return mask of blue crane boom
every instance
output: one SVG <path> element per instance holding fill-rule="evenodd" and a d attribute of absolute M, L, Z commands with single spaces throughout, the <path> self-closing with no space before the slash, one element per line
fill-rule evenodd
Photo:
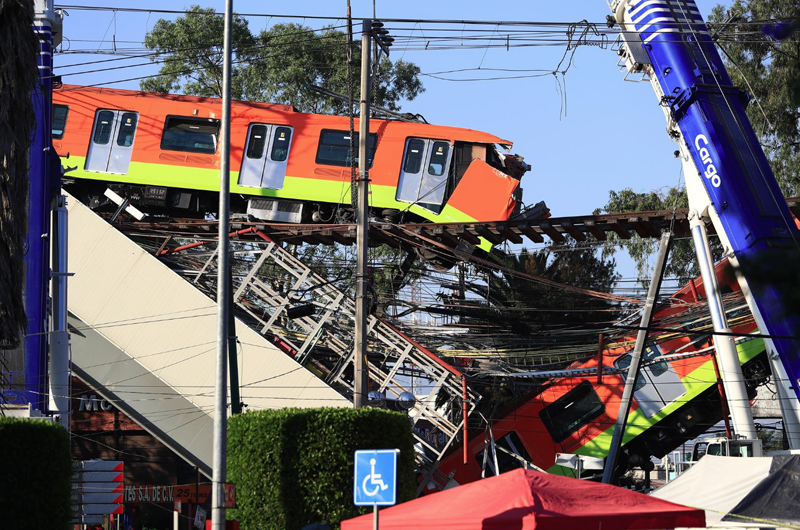
<path fill-rule="evenodd" d="M 766 251 L 797 248 L 800 234 L 745 111 L 747 97 L 734 86 L 694 0 L 607 0 L 621 29 L 620 63 L 627 71 L 626 80 L 632 76 L 650 80 L 667 119 L 669 134 L 679 145 L 683 157 L 691 208 L 697 208 L 713 221 L 728 256 L 734 264 L 759 259 Z M 781 362 L 772 364 L 779 393 L 791 398 L 792 404 L 782 403 L 794 412 L 786 427 L 794 446 L 800 442 L 800 430 L 797 419 L 800 367 L 800 343 L 794 338 L 800 329 L 800 316 L 786 313 L 778 288 L 768 285 L 751 290 L 739 267 L 738 275 L 747 299 L 762 333 L 774 337 L 767 341 L 768 348 L 777 354 Z M 696 207 L 702 201 L 704 208 Z"/>

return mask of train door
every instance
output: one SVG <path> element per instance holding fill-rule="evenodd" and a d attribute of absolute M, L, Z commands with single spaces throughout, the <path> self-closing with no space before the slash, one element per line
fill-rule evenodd
<path fill-rule="evenodd" d="M 433 206 L 440 207 L 444 201 L 451 160 L 452 147 L 449 141 L 411 138 L 406 141 L 405 152 L 398 185 L 396 200 L 404 202 L 416 203 L 426 207 Z"/>
<path fill-rule="evenodd" d="M 85 167 L 85 171 L 101 172 L 119 174 L 126 174 L 129 168 L 138 122 L 139 113 L 105 109 L 97 111 L 90 142 Z"/>
<path fill-rule="evenodd" d="M 240 186 L 255 187 L 271 189 L 281 189 L 284 182 L 293 129 L 288 126 L 252 123 L 249 127 L 238 183 Z"/>
<path fill-rule="evenodd" d="M 686 387 L 669 363 L 662 361 L 650 364 L 642 368 L 634 389 L 634 398 L 643 414 L 649 418 L 686 393 Z M 659 345 L 653 344 L 647 346 L 643 352 L 643 361 L 648 361 L 663 354 Z M 630 364 L 630 354 L 626 354 L 618 359 L 615 364 L 617 368 L 625 370 Z"/>

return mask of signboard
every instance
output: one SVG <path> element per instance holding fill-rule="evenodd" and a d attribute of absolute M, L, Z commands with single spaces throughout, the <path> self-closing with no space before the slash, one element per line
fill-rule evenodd
<path fill-rule="evenodd" d="M 123 513 L 123 492 L 124 464 L 120 461 L 91 460 L 74 462 L 73 466 L 77 472 L 73 475 L 72 488 L 73 522 L 88 523 L 87 516 L 98 516 Z M 97 517 L 88 517 L 93 520 Z"/>
<path fill-rule="evenodd" d="M 85 515 L 77 515 L 73 517 L 72 522 L 74 524 L 80 524 L 84 525 L 93 524 L 105 524 L 105 515 Z"/>
<path fill-rule="evenodd" d="M 389 450 L 360 450 L 355 452 L 354 495 L 354 504 L 358 506 L 371 506 L 392 505 L 396 504 L 397 457 L 399 451 L 395 449 Z"/>
<path fill-rule="evenodd" d="M 123 501 L 123 492 L 120 484 L 119 491 L 105 491 L 89 489 L 79 490 L 73 488 L 72 497 L 73 505 L 85 504 L 121 504 Z"/>
<path fill-rule="evenodd" d="M 222 483 L 223 491 L 223 501 L 222 508 L 236 508 L 235 484 L 229 483 Z"/>
<path fill-rule="evenodd" d="M 73 480 L 74 482 L 89 483 L 122 483 L 124 479 L 124 475 L 122 471 L 83 471 L 76 475 Z"/>
<path fill-rule="evenodd" d="M 124 506 L 120 504 L 82 504 L 80 508 L 83 514 L 89 515 L 124 514 Z"/>
<path fill-rule="evenodd" d="M 195 512 L 194 526 L 202 530 L 205 528 L 205 523 L 207 516 L 206 512 L 202 507 L 197 507 L 196 514 Z"/>
<path fill-rule="evenodd" d="M 173 503 L 177 501 L 189 504 L 196 503 L 206 503 L 211 501 L 211 484 L 201 484 L 199 487 L 199 494 L 197 485 L 144 485 L 126 484 L 124 491 L 124 503 Z"/>
<path fill-rule="evenodd" d="M 90 460 L 88 461 L 83 461 L 75 462 L 74 466 L 86 472 L 124 472 L 124 462 L 120 461 L 96 460 Z"/>

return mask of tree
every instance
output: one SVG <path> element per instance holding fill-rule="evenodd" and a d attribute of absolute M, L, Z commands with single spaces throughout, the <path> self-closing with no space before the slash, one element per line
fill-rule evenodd
<path fill-rule="evenodd" d="M 25 235 L 27 231 L 28 177 L 28 151 L 35 126 L 35 119 L 31 93 L 38 80 L 36 57 L 38 48 L 37 35 L 30 29 L 33 22 L 33 10 L 32 3 L 15 0 L 0 2 L 0 48 L 3 58 L 0 62 L 0 272 L 0 348 L 13 348 L 17 346 L 26 325 L 26 319 L 23 296 L 24 273 Z"/>
<path fill-rule="evenodd" d="M 492 310 L 489 314 L 495 320 L 509 325 L 512 331 L 523 334 L 533 331 L 544 331 L 612 320 L 614 315 L 606 310 L 614 308 L 610 302 L 578 293 L 567 292 L 558 287 L 535 282 L 508 272 L 490 274 L 487 301 Z M 571 286 L 609 293 L 620 277 L 615 271 L 615 259 L 598 256 L 596 246 L 572 240 L 562 244 L 553 244 L 531 253 L 524 247 L 518 255 L 508 256 L 504 265 L 512 271 L 522 272 Z"/>
<path fill-rule="evenodd" d="M 637 193 L 630 188 L 609 192 L 609 199 L 606 205 L 594 211 L 595 216 L 604 212 L 615 213 L 660 210 L 669 210 L 688 207 L 688 198 L 685 189 L 668 187 L 661 190 Z M 643 282 L 650 280 L 651 272 L 648 259 L 658 251 L 659 240 L 636 238 L 624 241 L 615 234 L 610 234 L 603 250 L 603 257 L 613 256 L 621 243 L 636 263 L 637 273 Z M 692 241 L 687 239 L 673 241 L 665 271 L 665 276 L 678 278 L 682 283 L 700 274 Z M 716 238 L 710 238 L 711 249 L 715 259 L 721 259 L 722 249 Z"/>
<path fill-rule="evenodd" d="M 748 114 L 778 182 L 785 194 L 791 196 L 800 194 L 800 55 L 800 37 L 797 32 L 800 18 L 800 4 L 795 0 L 735 0 L 730 7 L 719 5 L 715 7 L 709 21 L 718 28 L 717 43 L 729 74 L 737 87 L 750 93 L 753 98 L 747 109 Z M 689 206 L 685 190 L 666 188 L 656 191 L 637 193 L 629 188 L 619 191 L 611 191 L 606 205 L 594 212 L 621 213 L 625 212 L 672 208 Z M 667 275 L 687 279 L 699 274 L 691 241 L 675 241 L 666 271 Z M 635 239 L 624 244 L 635 263 L 640 275 L 648 276 L 648 260 L 658 248 L 657 242 Z M 721 258 L 721 250 L 716 240 L 711 239 L 715 259 Z M 616 249 L 607 245 L 605 255 L 612 255 Z M 611 244 L 617 243 L 619 238 L 610 238 Z"/>
<path fill-rule="evenodd" d="M 204 97 L 222 97 L 223 45 L 224 19 L 216 15 L 212 8 L 204 9 L 193 5 L 184 17 L 179 17 L 174 21 L 160 19 L 145 37 L 144 46 L 155 53 L 150 56 L 151 61 L 162 63 L 158 76 L 145 79 L 140 82 L 141 90 L 152 92 L 171 93 L 177 92 Z M 254 51 L 255 40 L 248 27 L 247 21 L 239 15 L 234 15 L 232 27 L 232 94 L 240 99 L 242 95 L 241 80 Z"/>
<path fill-rule="evenodd" d="M 748 107 L 747 112 L 771 165 L 773 171 L 785 194 L 792 197 L 800 193 L 800 64 L 800 4 L 795 0 L 735 0 L 729 8 L 718 4 L 711 13 L 710 22 L 725 24 L 717 40 L 717 44 L 732 80 L 740 89 L 748 91 L 754 99 Z"/>
<path fill-rule="evenodd" d="M 287 104 L 302 112 L 334 114 L 347 114 L 347 102 L 317 93 L 310 89 L 312 85 L 343 94 L 348 93 L 347 58 L 347 34 L 330 27 L 319 31 L 294 23 L 278 24 L 254 36 L 245 18 L 234 15 L 232 31 L 233 57 L 231 91 L 234 99 Z M 142 90 L 157 92 L 179 92 L 191 95 L 222 97 L 223 21 L 212 9 L 192 6 L 185 15 L 173 21 L 160 19 L 145 38 L 145 46 L 154 52 L 151 60 L 163 63 L 158 76 L 140 82 Z M 400 60 L 393 62 L 385 58 L 381 62 L 377 81 L 372 88 L 375 104 L 398 110 L 402 99 L 411 100 L 424 91 L 419 78 L 419 68 L 414 64 Z M 353 74 L 354 92 L 358 93 L 360 70 L 360 44 L 353 43 Z"/>

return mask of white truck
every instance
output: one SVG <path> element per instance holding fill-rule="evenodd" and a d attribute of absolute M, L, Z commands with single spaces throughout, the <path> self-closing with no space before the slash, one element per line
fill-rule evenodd
<path fill-rule="evenodd" d="M 701 458 L 706 455 L 741 457 L 759 457 L 763 456 L 762 443 L 761 439 L 729 439 L 723 436 L 703 439 L 696 442 L 693 447 L 690 459 L 688 463 L 692 464 L 697 462 Z"/>

